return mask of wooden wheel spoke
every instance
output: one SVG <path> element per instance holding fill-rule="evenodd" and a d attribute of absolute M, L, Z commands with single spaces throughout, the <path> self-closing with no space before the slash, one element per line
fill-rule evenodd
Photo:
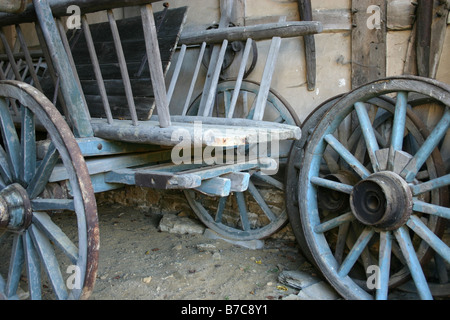
<path fill-rule="evenodd" d="M 347 276 L 354 265 L 357 260 L 361 255 L 374 234 L 376 232 L 371 228 L 366 228 L 361 234 L 342 264 L 339 269 L 338 274 L 341 277 Z"/>
<path fill-rule="evenodd" d="M 42 212 L 35 212 L 33 215 L 33 222 L 44 235 L 49 239 L 67 255 L 73 264 L 76 264 L 78 260 L 78 249 L 62 230 L 54 223 L 48 215 Z"/>
<path fill-rule="evenodd" d="M 432 300 L 432 295 L 429 288 L 421 266 L 419 261 L 407 230 L 403 227 L 401 227 L 393 232 L 400 246 L 403 255 L 405 259 L 410 271 L 420 297 L 425 300 Z"/>
<path fill-rule="evenodd" d="M 250 229 L 250 224 L 248 214 L 244 193 L 240 192 L 236 192 L 238 193 L 235 193 L 236 199 L 238 206 L 240 214 L 241 224 L 242 222 L 242 227 L 244 231 L 249 231 Z"/>
<path fill-rule="evenodd" d="M 44 268 L 47 274 L 55 294 L 58 299 L 68 299 L 68 294 L 67 289 L 63 278 L 61 272 L 58 261 L 55 254 L 54 250 L 50 242 L 46 236 L 39 230 L 33 225 L 32 225 L 29 231 L 33 240 L 33 242 L 40 257 Z"/>
<path fill-rule="evenodd" d="M 417 234 L 421 238 L 427 243 L 445 260 L 450 264 L 450 249 L 446 243 L 445 243 L 438 237 L 416 216 L 411 216 L 408 222 L 407 221 L 407 226 Z"/>
<path fill-rule="evenodd" d="M 219 201 L 219 202 L 215 218 L 215 222 L 217 223 L 221 223 L 222 222 L 223 214 L 227 200 L 227 197 L 222 197 Z"/>
<path fill-rule="evenodd" d="M 25 250 L 26 264 L 26 268 L 28 281 L 28 285 L 30 294 L 30 298 L 34 300 L 40 300 L 42 296 L 41 281 L 41 273 L 39 257 L 31 238 L 30 231 L 26 231 L 23 238 L 24 246 Z"/>
<path fill-rule="evenodd" d="M 32 209 L 35 211 L 49 211 L 56 210 L 54 211 L 64 210 L 75 211 L 74 202 L 72 199 L 33 199 L 35 200 L 31 200 Z"/>
<path fill-rule="evenodd" d="M 36 198 L 44 189 L 48 181 L 59 158 L 59 154 L 53 144 L 51 144 L 44 158 L 41 162 L 34 176 L 31 180 L 28 186 L 27 191 L 31 199 Z"/>
<path fill-rule="evenodd" d="M 346 247 L 346 242 L 350 228 L 351 223 L 347 222 L 339 226 L 338 234 L 334 253 L 334 257 L 339 265 L 340 264 L 341 264 L 343 260 L 344 255 L 344 251 Z"/>
<path fill-rule="evenodd" d="M 413 210 L 419 212 L 426 213 L 432 215 L 438 216 L 446 219 L 450 219 L 450 208 L 445 207 L 428 203 L 417 200 L 413 200 Z"/>
<path fill-rule="evenodd" d="M 333 229 L 341 226 L 342 225 L 355 220 L 355 218 L 351 211 L 340 216 L 320 224 L 315 227 L 314 230 L 317 233 L 324 233 Z"/>
<path fill-rule="evenodd" d="M 406 123 L 407 104 L 408 94 L 405 92 L 399 92 L 397 98 L 397 103 L 395 109 L 393 125 L 391 136 L 391 146 L 392 150 L 397 151 L 402 150 L 404 134 Z"/>
<path fill-rule="evenodd" d="M 374 172 L 379 172 L 379 166 L 378 161 L 375 154 L 379 148 L 377 140 L 372 124 L 372 122 L 369 117 L 365 104 L 359 102 L 355 104 L 355 107 L 365 141 L 368 154 L 371 161 Z"/>
<path fill-rule="evenodd" d="M 20 143 L 15 127 L 9 108 L 5 99 L 0 99 L 0 126 L 3 137 L 3 141 L 8 157 L 10 167 L 14 176 L 14 178 L 18 179 L 20 175 L 21 153 L 21 148 Z"/>
<path fill-rule="evenodd" d="M 31 180 L 34 175 L 36 168 L 36 140 L 34 115 L 27 107 L 22 107 L 22 114 L 21 143 L 22 153 L 23 161 L 22 159 L 23 166 L 21 170 L 20 176 L 21 180 L 27 183 Z"/>
<path fill-rule="evenodd" d="M 11 171 L 10 168 L 9 160 L 7 155 L 3 148 L 3 147 L 0 146 L 0 175 L 2 178 L 4 183 L 7 184 L 11 184 L 13 180 L 13 176 Z"/>
<path fill-rule="evenodd" d="M 442 118 L 425 141 L 406 167 L 405 168 L 402 173 L 408 183 L 412 182 L 423 165 L 430 156 L 433 151 L 438 145 L 447 132 L 450 125 L 450 108 L 448 108 Z"/>
<path fill-rule="evenodd" d="M 353 186 L 352 186 L 338 182 L 333 181 L 328 179 L 325 179 L 317 177 L 312 177 L 311 179 L 311 183 L 317 186 L 318 186 L 333 190 L 347 194 L 351 194 L 352 190 L 353 190 Z"/>
<path fill-rule="evenodd" d="M 436 189 L 450 185 L 450 174 L 447 174 L 447 175 L 431 180 L 421 184 L 411 186 L 411 190 L 412 190 L 414 196 L 417 196 Z"/>
<path fill-rule="evenodd" d="M 260 207 L 266 216 L 271 222 L 276 220 L 277 218 L 276 216 L 267 204 L 263 197 L 253 183 L 250 180 L 248 190 Z"/>
<path fill-rule="evenodd" d="M 284 191 L 285 190 L 284 183 L 281 182 L 271 176 L 262 174 L 261 172 L 257 172 L 253 174 L 252 177 L 253 178 L 260 180 L 282 191 Z"/>
<path fill-rule="evenodd" d="M 16 294 L 19 284 L 20 279 L 22 272 L 25 260 L 24 250 L 23 243 L 22 235 L 15 235 L 14 237 L 11 256 L 7 282 L 6 282 L 5 286 L 5 290 L 4 290 L 6 297 L 11 297 Z"/>
<path fill-rule="evenodd" d="M 325 136 L 325 139 L 328 143 L 343 159 L 350 167 L 354 169 L 357 174 L 362 178 L 367 178 L 370 174 L 370 173 L 350 152 L 345 148 L 343 144 L 338 141 L 333 135 L 329 134 L 329 135 Z"/>
<path fill-rule="evenodd" d="M 376 280 L 379 282 L 376 287 L 376 300 L 387 300 L 388 295 L 388 291 L 390 271 L 391 262 L 392 242 L 392 237 L 391 232 L 381 232 L 380 235 L 379 265 L 379 274 Z"/>

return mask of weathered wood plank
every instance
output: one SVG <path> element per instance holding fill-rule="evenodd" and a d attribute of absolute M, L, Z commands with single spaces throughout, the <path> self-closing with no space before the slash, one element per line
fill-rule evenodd
<path fill-rule="evenodd" d="M 225 197 L 231 194 L 231 180 L 219 177 L 208 180 L 202 181 L 202 183 L 200 187 L 194 188 L 195 190 L 200 192 L 206 195 L 211 196 Z"/>
<path fill-rule="evenodd" d="M 430 63 L 429 73 L 429 77 L 436 78 L 437 73 L 440 60 L 443 50 L 447 29 L 447 23 L 449 16 L 450 3 L 445 4 L 438 0 L 435 0 L 435 5 L 433 11 L 433 17 L 431 34 Z"/>
<path fill-rule="evenodd" d="M 227 119 L 223 118 L 219 119 L 220 125 L 203 123 L 200 128 L 195 126 L 199 123 L 194 124 L 188 121 L 190 117 L 186 117 L 185 121 L 180 123 L 173 122 L 171 128 L 161 128 L 158 122 L 152 120 L 141 122 L 140 127 L 132 126 L 129 120 L 115 120 L 114 125 L 110 125 L 103 119 L 94 119 L 91 121 L 95 136 L 109 140 L 115 140 L 127 142 L 150 144 L 169 146 L 177 146 L 184 139 L 189 143 L 194 144 L 194 139 L 201 139 L 202 146 L 221 147 L 245 145 L 252 142 L 264 143 L 272 141 L 297 140 L 301 137 L 301 131 L 299 127 L 287 125 L 280 126 L 269 122 L 260 122 L 254 126 L 257 122 L 243 119 Z M 229 120 L 245 120 L 235 122 Z M 199 138 L 199 129 L 202 136 Z M 238 123 L 242 125 L 235 125 Z"/>
<path fill-rule="evenodd" d="M 108 172 L 114 170 L 153 163 L 155 163 L 169 160 L 171 155 L 170 149 L 165 151 L 157 152 L 141 153 L 129 155 L 121 155 L 113 157 L 107 157 L 88 159 L 86 163 L 90 176 L 91 175 Z M 69 178 L 67 171 L 63 165 L 56 165 L 48 182 L 54 182 L 67 180 Z"/>
<path fill-rule="evenodd" d="M 386 77 L 386 53 L 387 47 L 386 8 L 387 4 L 386 0 L 352 0 L 353 21 L 352 40 L 352 87 L 355 88 L 371 81 Z"/>
<path fill-rule="evenodd" d="M 201 185 L 201 179 L 199 176 L 192 174 L 180 174 L 180 175 L 169 173 L 162 172 L 140 171 L 136 171 L 135 174 L 135 183 L 137 186 L 146 187 L 157 189 L 161 189 L 165 190 L 170 189 L 190 189 L 202 186 Z"/>
<path fill-rule="evenodd" d="M 416 8 L 411 0 L 398 0 L 396 1 L 388 1 L 387 8 L 387 26 L 388 30 L 404 30 L 411 29 L 415 18 L 415 14 Z"/>
<path fill-rule="evenodd" d="M 229 179 L 231 182 L 231 192 L 243 192 L 247 190 L 249 185 L 250 179 L 250 174 L 245 172 L 235 172 L 233 173 L 232 173 L 221 176 L 222 178 Z"/>
<path fill-rule="evenodd" d="M 427 0 L 418 0 L 417 15 L 417 22 L 416 49 L 417 61 L 418 75 L 421 76 L 428 77 L 430 73 L 430 65 L 431 43 L 431 28 L 433 16 L 433 1 Z"/>
<path fill-rule="evenodd" d="M 100 138 L 92 137 L 88 138 L 80 138 L 76 139 L 81 152 L 84 157 L 101 156 L 123 154 L 136 153 L 140 152 L 161 151 L 160 146 L 137 144 L 126 143 L 119 141 L 113 141 L 105 140 Z M 50 140 L 42 140 L 37 142 L 36 147 L 36 154 L 38 159 L 43 159 L 47 153 L 51 142 Z"/>
<path fill-rule="evenodd" d="M 314 35 L 304 35 L 305 54 L 306 64 L 306 68 L 307 90 L 311 91 L 315 90 L 316 82 L 316 55 L 315 42 Z M 298 0 L 298 5 L 300 16 L 301 21 L 312 21 L 312 13 L 311 0 Z"/>

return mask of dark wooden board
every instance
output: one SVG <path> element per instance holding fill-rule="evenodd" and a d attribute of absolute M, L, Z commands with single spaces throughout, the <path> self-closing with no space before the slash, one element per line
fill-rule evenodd
<path fill-rule="evenodd" d="M 147 62 L 142 66 L 146 52 L 141 16 L 116 21 L 121 40 L 139 120 L 147 120 L 154 104 L 153 92 L 149 70 Z M 109 22 L 89 25 L 91 32 L 112 113 L 113 118 L 130 119 L 130 116 L 119 64 L 114 44 Z M 88 49 L 82 30 L 68 31 L 67 36 L 70 42 L 71 50 L 83 91 L 92 117 L 106 117 Z M 168 69 L 179 39 L 188 7 L 183 7 L 168 10 L 165 16 L 160 12 L 155 13 L 155 21 L 158 26 L 163 16 L 164 18 L 158 33 L 158 40 L 164 74 Z M 47 86 L 47 95 L 52 96 L 53 86 Z M 141 68 L 142 72 L 138 74 Z"/>
<path fill-rule="evenodd" d="M 387 43 L 386 39 L 387 33 L 386 17 L 387 7 L 387 0 L 352 0 L 353 21 L 352 36 L 352 87 L 355 88 L 372 81 L 382 78 L 386 76 L 386 57 Z M 372 5 L 380 7 L 381 21 L 380 27 L 372 29 L 368 27 L 368 21 L 373 13 L 368 13 L 368 8 Z"/>

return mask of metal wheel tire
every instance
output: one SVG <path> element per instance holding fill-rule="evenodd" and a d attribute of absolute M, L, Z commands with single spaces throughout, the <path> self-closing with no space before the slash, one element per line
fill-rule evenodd
<path fill-rule="evenodd" d="M 288 219 L 284 204 L 284 179 L 285 164 L 292 142 L 283 140 L 280 145 L 280 169 L 277 175 L 271 176 L 264 176 L 252 171 L 248 190 L 244 192 L 236 192 L 224 198 L 213 198 L 191 190 L 185 190 L 186 197 L 191 207 L 201 221 L 208 227 L 226 238 L 241 241 L 261 239 L 269 237 L 287 224 Z M 271 90 L 268 97 L 268 102 L 263 120 L 294 125 L 300 125 L 300 121 L 291 107 L 279 94 Z M 253 114 L 252 103 L 259 91 L 259 83 L 244 80 L 241 89 L 242 95 L 234 114 L 234 118 L 244 118 L 251 119 Z M 235 81 L 226 81 L 218 84 L 217 104 L 213 115 L 217 117 L 225 117 L 228 98 L 233 93 L 235 86 Z M 196 115 L 201 97 L 198 97 L 191 105 L 187 115 Z M 283 208 L 277 208 L 278 202 L 282 203 Z M 274 204 L 274 199 L 280 200 Z M 228 215 L 229 221 L 224 221 Z M 240 212 L 237 217 L 236 212 Z"/>
<path fill-rule="evenodd" d="M 387 299 L 390 288 L 405 281 L 407 275 L 411 274 L 421 299 L 431 299 L 432 295 L 421 265 L 430 259 L 432 248 L 446 261 L 450 261 L 450 251 L 447 244 L 440 239 L 442 228 L 450 217 L 448 205 L 448 192 L 449 178 L 443 170 L 443 163 L 437 146 L 448 129 L 450 117 L 450 91 L 448 86 L 433 80 L 416 77 L 396 77 L 377 81 L 354 90 L 337 101 L 318 124 L 305 148 L 298 181 L 298 196 L 300 207 L 300 217 L 306 242 L 317 266 L 333 287 L 346 299 Z M 407 97 L 413 93 L 424 94 L 446 105 L 445 113 L 429 136 L 422 130 L 424 126 L 407 108 Z M 325 204 L 320 201 L 320 195 L 324 191 L 342 198 L 347 195 L 347 204 L 334 212 L 323 208 Z M 367 100 L 386 95 L 397 95 L 393 111 L 387 107 L 371 108 Z M 381 121 L 383 132 L 373 128 L 381 109 L 393 119 L 389 127 L 385 119 Z M 353 141 L 359 141 L 353 149 L 348 146 L 355 123 L 364 139 L 358 137 Z M 348 174 L 340 175 L 341 169 Z"/>
<path fill-rule="evenodd" d="M 0 298 L 9 299 L 20 299 L 20 292 L 28 290 L 30 299 L 54 298 L 59 299 L 87 299 L 93 291 L 98 263 L 99 236 L 96 201 L 87 168 L 77 143 L 69 127 L 51 102 L 41 93 L 30 85 L 15 81 L 0 81 L 0 130 L 3 140 L 0 149 L 0 248 L 2 259 L 0 266 Z M 65 199 L 47 192 L 47 183 L 56 165 L 64 167 L 70 177 L 67 183 L 71 195 Z M 63 226 L 58 222 L 60 213 L 66 210 L 71 211 L 74 226 Z M 40 158 L 38 145 L 44 141 L 51 141 L 50 146 L 44 150 L 44 156 Z M 16 115 L 9 106 L 10 101 L 14 101 L 17 108 Z"/>
<path fill-rule="evenodd" d="M 300 140 L 293 143 L 291 149 L 286 167 L 286 179 L 285 186 L 286 208 L 290 224 L 301 251 L 304 256 L 310 263 L 315 264 L 314 260 L 310 252 L 305 239 L 304 236 L 299 213 L 299 204 L 297 195 L 299 174 L 303 157 L 303 149 L 313 133 L 316 126 L 323 116 L 342 95 L 339 95 L 326 101 L 314 109 L 307 117 L 302 124 L 302 136 Z"/>

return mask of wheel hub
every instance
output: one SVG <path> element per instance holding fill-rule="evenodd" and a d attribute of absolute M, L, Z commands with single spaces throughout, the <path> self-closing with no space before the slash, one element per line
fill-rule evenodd
<path fill-rule="evenodd" d="M 336 191 L 326 188 L 319 188 L 318 197 L 319 195 L 319 204 L 320 208 L 331 211 L 340 213 L 341 212 L 348 212 L 349 195 L 341 192 Z M 348 185 L 354 185 L 357 181 L 354 176 L 350 173 L 346 171 L 340 171 L 340 172 L 333 174 L 326 175 L 324 178 L 325 179 Z"/>
<path fill-rule="evenodd" d="M 350 197 L 350 203 L 351 209 L 356 218 L 363 224 L 383 230 L 393 230 L 397 229 L 406 223 L 412 212 L 412 194 L 408 185 L 399 175 L 393 172 L 379 172 L 362 181 L 355 185 Z"/>
<path fill-rule="evenodd" d="M 31 203 L 26 190 L 19 184 L 15 183 L 8 186 L 0 191 L 0 228 L 18 231 L 27 229 L 31 223 L 32 214 Z"/>

